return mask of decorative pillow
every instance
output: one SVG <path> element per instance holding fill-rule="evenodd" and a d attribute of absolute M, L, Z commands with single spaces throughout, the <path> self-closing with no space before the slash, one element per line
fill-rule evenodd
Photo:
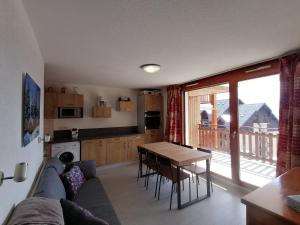
<path fill-rule="evenodd" d="M 106 221 L 99 218 L 95 216 L 90 212 L 86 209 L 83 208 L 77 204 L 71 201 L 70 201 L 62 199 L 60 201 L 63 212 L 65 223 L 65 225 L 109 225 Z"/>
<path fill-rule="evenodd" d="M 62 174 L 61 177 L 62 180 L 65 188 L 66 190 L 66 195 L 67 199 L 71 200 L 74 198 L 78 191 L 84 183 L 86 181 L 84 176 L 79 167 L 78 166 L 74 166 L 67 172 Z"/>
<path fill-rule="evenodd" d="M 96 177 L 96 162 L 93 160 L 86 160 L 82 161 L 79 161 L 71 163 L 66 165 L 65 171 L 69 171 L 73 166 L 78 166 L 84 175 L 85 179 L 88 180 Z"/>
<path fill-rule="evenodd" d="M 14 210 L 11 218 L 8 223 L 8 225 L 25 225 L 35 224 L 60 225 L 64 225 L 64 220 L 62 207 L 59 200 L 56 200 L 47 198 L 35 197 L 30 198 L 26 199 L 19 203 Z"/>

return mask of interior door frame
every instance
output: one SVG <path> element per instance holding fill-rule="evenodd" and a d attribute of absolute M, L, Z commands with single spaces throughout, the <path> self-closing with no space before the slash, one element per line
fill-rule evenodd
<path fill-rule="evenodd" d="M 220 85 L 225 83 L 229 83 L 229 96 L 230 94 L 229 107 L 231 120 L 230 125 L 230 141 L 231 163 L 232 181 L 237 184 L 248 187 L 253 188 L 254 186 L 247 183 L 241 181 L 240 176 L 240 159 L 239 142 L 239 138 L 238 131 L 239 133 L 238 98 L 238 82 L 253 79 L 272 75 L 279 74 L 280 70 L 279 65 L 279 60 L 275 59 L 254 65 L 249 66 L 239 69 L 213 76 L 182 84 L 183 96 L 183 100 L 184 98 L 185 92 L 208 87 L 213 86 Z M 183 107 L 183 120 L 184 142 L 185 140 L 185 113 L 185 107 Z"/>

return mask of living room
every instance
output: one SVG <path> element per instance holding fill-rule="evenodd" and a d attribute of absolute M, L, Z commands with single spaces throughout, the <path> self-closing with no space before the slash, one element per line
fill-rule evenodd
<path fill-rule="evenodd" d="M 298 25 L 300 2 L 296 0 L 286 2 L 269 0 L 261 1 L 154 1 L 12 0 L 2 0 L 0 4 L 0 67 L 1 77 L 0 90 L 1 114 L 0 193 L 1 200 L 0 221 L 4 224 L 68 224 L 72 223 L 115 224 L 245 224 L 300 224 L 300 213 L 289 204 L 299 204 L 297 197 L 300 193 L 299 176 L 299 106 L 300 30 Z M 37 220 L 29 221 L 24 208 L 32 205 L 49 208 L 47 216 L 57 209 L 55 221 L 47 221 L 42 217 L 30 217 Z M 65 179 L 75 168 L 82 177 L 81 184 L 70 198 Z M 65 207 L 85 207 L 96 221 L 76 220 L 74 214 L 67 220 L 70 210 Z M 276 186 L 281 180 L 284 184 Z"/>

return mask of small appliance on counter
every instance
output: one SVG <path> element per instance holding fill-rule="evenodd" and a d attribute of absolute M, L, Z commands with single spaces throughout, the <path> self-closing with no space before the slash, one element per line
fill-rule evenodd
<path fill-rule="evenodd" d="M 77 139 L 78 137 L 78 128 L 72 128 L 71 131 L 71 135 L 72 139 Z"/>

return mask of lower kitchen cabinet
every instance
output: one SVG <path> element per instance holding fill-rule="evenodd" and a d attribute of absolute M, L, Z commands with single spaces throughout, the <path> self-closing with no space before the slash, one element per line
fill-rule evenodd
<path fill-rule="evenodd" d="M 125 137 L 122 137 L 118 138 L 112 138 L 106 139 L 107 143 L 107 164 L 116 163 L 118 162 L 127 161 L 127 152 L 126 143 L 126 139 Z"/>
<path fill-rule="evenodd" d="M 137 149 L 138 145 L 144 144 L 145 143 L 145 139 L 144 135 L 138 135 L 136 136 L 128 137 L 128 154 L 127 156 L 128 160 L 138 160 L 138 154 Z"/>
<path fill-rule="evenodd" d="M 106 147 L 106 143 L 105 139 L 96 139 L 94 140 L 88 140 L 82 141 L 81 146 L 81 159 L 84 160 L 95 160 L 97 166 L 105 165 L 107 162 L 106 157 L 107 159 L 106 153 L 107 155 Z"/>
<path fill-rule="evenodd" d="M 138 159 L 137 146 L 146 143 L 145 135 L 131 135 L 133 136 L 110 138 L 101 139 L 85 140 L 81 141 L 81 160 L 95 160 L 98 167 L 99 166 L 109 164 L 118 163 L 128 161 L 133 161 Z"/>

